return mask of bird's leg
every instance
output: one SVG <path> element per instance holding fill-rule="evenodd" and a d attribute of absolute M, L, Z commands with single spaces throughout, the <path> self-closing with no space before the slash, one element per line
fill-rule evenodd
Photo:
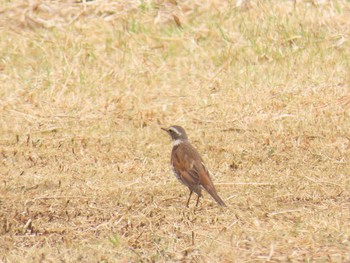
<path fill-rule="evenodd" d="M 198 206 L 200 197 L 198 194 L 198 196 L 196 204 L 196 208 Z"/>
<path fill-rule="evenodd" d="M 187 203 L 186 207 L 188 208 L 189 206 L 190 199 L 193 192 L 194 191 L 190 191 L 190 193 Z"/>

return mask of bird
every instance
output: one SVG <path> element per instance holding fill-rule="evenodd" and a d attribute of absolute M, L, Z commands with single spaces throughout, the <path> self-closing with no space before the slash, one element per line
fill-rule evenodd
<path fill-rule="evenodd" d="M 174 125 L 167 128 L 160 128 L 165 131 L 166 131 L 172 140 L 173 144 L 170 161 L 175 177 L 183 184 L 189 188 L 190 192 L 186 207 L 189 207 L 189 204 L 193 191 L 198 195 L 196 206 L 197 207 L 199 202 L 199 198 L 202 197 L 201 189 L 204 188 L 220 206 L 227 206 L 219 196 L 212 181 L 208 171 L 199 153 L 191 144 L 185 131 L 181 126 Z"/>

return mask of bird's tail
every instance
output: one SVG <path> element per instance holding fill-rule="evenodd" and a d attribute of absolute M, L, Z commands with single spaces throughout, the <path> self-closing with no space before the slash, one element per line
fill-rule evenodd
<path fill-rule="evenodd" d="M 213 185 L 211 186 L 206 186 L 204 187 L 206 190 L 214 199 L 220 206 L 222 206 L 226 207 L 226 204 L 224 202 L 219 196 L 216 191 L 216 190 Z"/>

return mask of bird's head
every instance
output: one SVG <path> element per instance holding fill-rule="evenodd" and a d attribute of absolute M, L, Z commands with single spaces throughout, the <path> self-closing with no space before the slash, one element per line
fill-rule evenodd
<path fill-rule="evenodd" d="M 188 140 L 187 134 L 186 133 L 184 129 L 180 126 L 174 125 L 175 126 L 171 126 L 168 128 L 161 128 L 168 133 L 171 138 L 172 138 L 173 142 L 176 142 L 180 143 L 180 142 Z"/>

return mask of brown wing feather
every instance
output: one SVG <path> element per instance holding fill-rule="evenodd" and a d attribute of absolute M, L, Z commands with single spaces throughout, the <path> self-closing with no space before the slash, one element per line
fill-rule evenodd
<path fill-rule="evenodd" d="M 193 171 L 194 163 L 193 161 L 187 153 L 187 151 L 182 147 L 183 143 L 179 145 L 174 147 L 172 157 L 172 164 L 177 174 L 180 178 L 181 182 L 187 186 L 190 190 L 195 192 L 200 196 L 201 196 L 200 181 L 198 173 L 194 170 Z"/>
<path fill-rule="evenodd" d="M 173 148 L 173 164 L 179 175 L 183 183 L 188 186 L 190 190 L 196 192 L 201 197 L 201 186 L 213 197 L 218 204 L 222 206 L 226 206 L 222 199 L 218 195 L 214 186 L 212 182 L 208 171 L 204 165 L 204 163 L 198 152 L 196 150 L 189 142 L 184 142 Z"/>
<path fill-rule="evenodd" d="M 218 204 L 222 206 L 226 206 L 226 205 L 222 199 L 219 196 L 216 191 L 214 184 L 213 184 L 208 171 L 204 165 L 203 161 L 199 162 L 201 163 L 196 163 L 198 164 L 196 165 L 200 167 L 199 172 L 200 183 L 203 187 L 215 200 Z"/>

